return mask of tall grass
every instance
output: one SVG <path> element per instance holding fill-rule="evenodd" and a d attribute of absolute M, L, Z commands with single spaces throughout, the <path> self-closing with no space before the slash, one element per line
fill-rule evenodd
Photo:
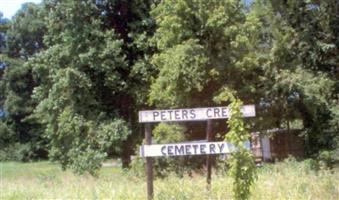
<path fill-rule="evenodd" d="M 312 170 L 312 165 L 307 162 L 302 162 L 300 163 L 293 160 L 288 160 L 275 165 L 264 166 L 259 171 L 257 183 L 252 189 L 252 199 L 277 199 L 308 200 L 312 199 L 335 200 L 339 200 L 339 173 L 338 169 L 330 170 Z"/>
<path fill-rule="evenodd" d="M 145 186 L 145 178 L 134 177 L 129 171 L 124 171 L 117 167 L 105 167 L 101 170 L 99 178 L 94 178 L 90 176 L 78 176 L 66 171 L 61 171 L 57 165 L 48 162 L 28 163 L 17 163 L 9 162 L 0 164 L 2 171 L 0 190 L 0 199 L 113 199 L 146 199 Z M 339 200 L 339 170 L 323 170 L 315 171 L 305 162 L 297 162 L 292 160 L 274 164 L 266 164 L 258 169 L 258 178 L 252 189 L 252 199 L 264 200 L 275 199 L 288 199 L 297 200 L 310 199 Z M 173 175 L 163 179 L 156 179 L 154 182 L 155 199 L 167 200 L 170 199 L 212 199 L 231 199 L 231 179 L 225 175 L 214 174 L 212 178 L 212 187 L 210 191 L 206 191 L 206 177 L 202 175 L 196 174 L 196 175 L 180 177 Z"/>

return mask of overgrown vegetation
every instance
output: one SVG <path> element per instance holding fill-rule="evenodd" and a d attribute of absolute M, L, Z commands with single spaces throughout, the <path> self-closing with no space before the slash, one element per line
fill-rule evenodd
<path fill-rule="evenodd" d="M 339 109 L 339 80 L 338 68 L 339 37 L 338 2 L 334 0 L 290 0 L 286 1 L 264 0 L 243 1 L 239 0 L 88 0 L 81 1 L 67 0 L 43 0 L 41 4 L 25 4 L 12 19 L 5 19 L 0 15 L 0 160 L 23 160 L 50 159 L 58 162 L 66 169 L 72 169 L 79 173 L 97 173 L 106 158 L 121 157 L 124 167 L 128 166 L 130 158 L 142 141 L 141 127 L 137 118 L 137 111 L 142 109 L 215 106 L 214 99 L 224 87 L 236 92 L 237 98 L 246 104 L 256 104 L 257 118 L 245 120 L 249 131 L 262 131 L 274 128 L 287 129 L 300 129 L 308 157 L 317 157 L 329 163 L 338 155 Z M 205 123 L 183 123 L 179 129 L 162 127 L 164 134 L 157 134 L 155 138 L 160 142 L 187 140 L 199 140 L 205 137 Z M 219 133 L 225 133 L 229 127 L 223 123 L 214 123 L 212 129 Z M 165 167 L 180 161 L 170 160 L 160 164 Z M 179 138 L 166 137 L 173 131 Z M 163 175 L 171 172 L 165 169 Z"/>
<path fill-rule="evenodd" d="M 62 171 L 57 165 L 45 162 L 35 163 L 0 163 L 2 182 L 0 186 L 0 199 L 18 199 L 29 198 L 52 199 L 60 198 L 77 199 L 86 199 L 90 198 L 103 199 L 118 199 L 125 200 L 146 199 L 145 183 L 145 179 L 136 177 L 128 172 L 121 170 L 120 165 L 113 167 L 103 167 L 100 171 L 100 178 L 94 178 L 90 176 L 77 176 L 68 171 Z M 252 194 L 250 199 L 257 200 L 296 199 L 304 200 L 308 199 L 331 200 L 336 200 L 339 194 L 339 173 L 338 168 L 331 170 L 313 170 L 311 162 L 296 162 L 293 158 L 283 162 L 274 164 L 266 164 L 258 169 L 258 177 L 255 183 L 251 188 Z M 232 183 L 230 176 L 212 174 L 212 186 L 210 191 L 206 191 L 206 176 L 201 174 L 185 175 L 181 178 L 173 174 L 165 178 L 155 180 L 155 199 L 159 200 L 176 199 L 193 199 L 202 200 L 209 199 L 213 200 L 232 199 L 231 187 Z"/>
<path fill-rule="evenodd" d="M 229 130 L 225 137 L 225 140 L 235 145 L 236 152 L 230 154 L 227 159 L 227 163 L 229 167 L 228 171 L 230 176 L 233 180 L 232 181 L 233 186 L 232 190 L 234 199 L 239 200 L 244 200 L 249 199 L 250 195 L 250 189 L 255 179 L 256 173 L 256 168 L 251 150 L 247 149 L 243 144 L 250 139 L 250 135 L 245 125 L 241 110 L 242 103 L 236 96 L 235 92 L 225 87 L 221 92 L 215 99 L 216 103 L 230 102 L 229 107 L 230 110 L 229 115 L 230 116 L 226 123 L 229 125 Z"/>

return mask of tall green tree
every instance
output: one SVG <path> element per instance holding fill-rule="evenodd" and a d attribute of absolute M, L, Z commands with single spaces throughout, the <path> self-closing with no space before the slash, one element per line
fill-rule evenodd
<path fill-rule="evenodd" d="M 337 12 L 335 1 L 291 1 L 255 1 L 253 8 L 263 22 L 267 26 L 261 28 L 262 42 L 261 46 L 258 50 L 259 56 L 266 60 L 263 69 L 265 72 L 265 92 L 261 103 L 265 106 L 266 119 L 271 119 L 270 126 L 275 125 L 277 127 L 287 128 L 296 121 L 302 121 L 301 126 L 297 127 L 303 130 L 305 140 L 308 153 L 313 154 L 318 152 L 322 149 L 333 149 L 336 145 L 334 139 L 338 132 L 338 124 L 334 123 L 338 121 L 338 74 L 337 70 L 338 62 L 338 58 L 336 55 L 338 51 L 338 45 L 336 35 L 338 31 L 336 12 Z"/>
<path fill-rule="evenodd" d="M 260 64 L 261 60 L 256 55 L 256 49 L 259 43 L 258 37 L 260 33 L 257 28 L 261 25 L 256 13 L 248 12 L 242 1 L 222 0 L 163 0 L 151 11 L 156 21 L 156 31 L 152 40 L 157 49 L 152 58 L 152 63 L 158 71 L 151 85 L 149 97 L 150 103 L 158 107 L 166 108 L 212 106 L 222 103 L 232 103 L 234 109 L 231 117 L 228 138 L 238 146 L 243 146 L 242 142 L 248 139 L 249 135 L 244 129 L 244 122 L 240 118 L 240 99 L 247 103 L 258 103 L 260 99 L 260 79 L 263 74 Z M 248 199 L 250 187 L 253 181 L 254 163 L 249 151 L 242 149 L 235 153 L 229 163 L 232 167 L 232 173 L 234 180 L 235 199 Z M 195 133 L 200 131 L 197 126 L 189 131 Z M 219 101 L 212 101 L 221 94 Z M 228 91 L 236 91 L 236 97 Z M 240 130 L 239 135 L 235 133 Z"/>
<path fill-rule="evenodd" d="M 5 33 L 5 37 L 3 55 L 1 55 L 2 71 L 2 78 L 0 82 L 2 88 L 0 106 L 3 110 L 5 114 L 2 119 L 7 128 L 11 130 L 11 141 L 6 142 L 8 147 L 6 151 L 7 159 L 26 160 L 36 158 L 46 158 L 47 154 L 45 148 L 46 143 L 42 137 L 42 130 L 38 123 L 33 119 L 28 117 L 31 115 L 36 104 L 31 98 L 33 88 L 36 84 L 33 79 L 31 68 L 25 64 L 28 58 L 43 47 L 42 42 L 42 38 L 44 27 L 41 17 L 39 13 L 41 10 L 39 6 L 35 4 L 24 4 L 11 21 L 8 22 L 7 29 Z"/>
<path fill-rule="evenodd" d="M 101 13 L 100 18 L 102 21 L 102 27 L 104 30 L 109 29 L 114 29 L 115 33 L 123 40 L 122 49 L 126 58 L 126 62 L 128 66 L 123 73 L 123 79 L 128 80 L 128 90 L 119 94 L 120 101 L 116 103 L 115 107 L 119 107 L 119 113 L 131 126 L 132 131 L 134 134 L 129 135 L 127 139 L 122 146 L 122 153 L 121 155 L 124 167 L 127 167 L 130 161 L 130 157 L 135 151 L 135 147 L 141 140 L 140 129 L 140 124 L 138 123 L 137 114 L 138 110 L 147 107 L 147 96 L 150 83 L 150 78 L 153 73 L 154 75 L 154 67 L 149 63 L 150 57 L 154 50 L 149 44 L 149 38 L 154 34 L 154 21 L 150 15 L 150 9 L 154 2 L 153 0 L 135 0 L 131 1 L 121 0 L 119 1 L 104 0 L 100 1 L 97 1 L 96 4 Z"/>
<path fill-rule="evenodd" d="M 31 98 L 31 94 L 34 84 L 32 80 L 31 71 L 27 66 L 24 66 L 24 60 L 16 58 L 11 58 L 4 56 L 0 56 L 1 61 L 5 63 L 4 73 L 0 82 L 2 92 L 0 105 L 3 109 L 4 114 L 2 118 L 4 125 L 9 129 L 2 134 L 11 133 L 11 135 L 6 143 L 7 149 L 4 153 L 8 155 L 3 157 L 3 159 L 12 159 L 25 161 L 36 158 L 46 158 L 45 143 L 41 133 L 41 128 L 35 120 L 29 118 L 33 111 L 35 104 Z"/>
<path fill-rule="evenodd" d="M 5 37 L 8 27 L 9 22 L 8 21 L 6 18 L 3 18 L 3 14 L 4 13 L 0 12 L 0 55 L 2 55 L 5 48 Z M 2 58 L 0 61 L 0 76 L 1 80 L 3 79 L 4 69 L 5 71 L 6 64 Z M 3 87 L 1 88 L 0 101 L 0 105 L 3 105 L 3 98 L 4 100 L 3 91 Z M 2 113 L 3 108 L 1 106 L 0 108 Z"/>
<path fill-rule="evenodd" d="M 77 1 L 65 0 L 63 1 L 44 1 L 44 8 L 48 15 L 46 20 L 47 32 L 44 39 L 47 49 L 34 57 L 29 64 L 33 67 L 35 79 L 40 85 L 34 89 L 33 96 L 39 103 L 35 110 L 35 117 L 41 120 L 46 127 L 46 135 L 50 140 L 50 158 L 59 161 L 64 168 L 71 168 L 77 172 L 89 171 L 94 174 L 107 156 L 121 155 L 131 130 L 135 128 L 137 103 L 145 95 L 143 83 L 147 83 L 148 65 L 144 52 L 148 50 L 144 40 L 148 33 L 146 28 L 149 23 L 144 18 L 142 10 L 133 10 L 135 5 L 147 5 L 140 1 L 134 1 L 129 4 L 125 1 Z"/>
<path fill-rule="evenodd" d="M 256 55 L 257 40 L 260 23 L 254 13 L 248 12 L 242 1 L 186 0 L 164 0 L 150 12 L 156 21 L 156 31 L 152 39 L 152 43 L 157 50 L 152 57 L 151 61 L 157 71 L 157 75 L 153 77 L 149 97 L 150 104 L 160 108 L 190 107 L 213 106 L 217 104 L 212 99 L 221 92 L 224 87 L 237 91 L 238 98 L 247 104 L 255 104 L 260 101 L 261 78 L 263 74 L 260 64 L 261 60 Z M 205 136 L 204 130 L 205 124 L 195 124 L 194 125 L 186 124 L 194 134 L 186 135 L 190 138 L 200 139 Z M 214 128 L 216 132 L 224 132 L 227 127 L 223 124 L 216 124 Z"/>
<path fill-rule="evenodd" d="M 152 12 L 157 24 L 157 29 L 153 39 L 158 51 L 152 58 L 152 62 L 156 67 L 159 72 L 151 87 L 150 98 L 150 102 L 156 105 L 164 107 L 165 106 L 175 107 L 182 106 L 205 106 L 213 104 L 212 99 L 219 90 L 226 85 L 229 87 L 238 91 L 241 98 L 247 103 L 252 103 L 256 101 L 255 97 L 251 96 L 255 91 L 255 85 L 258 78 L 254 75 L 258 69 L 258 61 L 254 53 L 254 49 L 256 41 L 256 28 L 259 23 L 255 16 L 245 12 L 243 4 L 239 1 L 205 1 L 195 0 L 191 1 L 181 0 L 167 0 L 160 3 Z"/>
<path fill-rule="evenodd" d="M 44 15 L 43 11 L 40 4 L 28 3 L 24 3 L 21 8 L 15 15 L 11 21 L 10 28 L 7 32 L 7 41 L 6 39 L 7 47 L 7 54 L 11 57 L 20 57 L 26 59 L 34 54 L 40 50 L 44 48 L 43 37 L 45 32 Z"/>
<path fill-rule="evenodd" d="M 5 34 L 8 28 L 9 20 L 5 18 L 3 18 L 3 14 L 4 13 L 0 12 L 0 53 L 2 53 L 5 47 Z"/>

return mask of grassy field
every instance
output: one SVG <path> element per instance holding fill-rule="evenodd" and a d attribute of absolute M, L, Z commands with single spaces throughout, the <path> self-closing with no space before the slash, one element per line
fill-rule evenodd
<path fill-rule="evenodd" d="M 103 167 L 98 178 L 94 178 L 90 176 L 78 176 L 66 171 L 61 171 L 58 165 L 47 162 L 25 163 L 5 162 L 7 163 L 0 163 L 1 176 L 0 189 L 0 199 L 107 199 L 146 199 L 145 186 L 145 179 L 132 176 L 128 171 L 124 171 L 117 167 Z M 283 162 L 273 165 L 268 165 L 258 168 L 258 178 L 252 190 L 252 199 L 264 200 L 269 199 L 309 200 L 310 199 L 339 200 L 339 170 L 327 170 L 313 171 L 304 163 L 300 163 L 293 161 L 288 162 Z M 231 199 L 231 184 L 230 180 L 227 176 L 214 174 L 212 178 L 212 188 L 210 192 L 206 191 L 205 186 L 206 178 L 202 175 L 187 176 L 180 178 L 174 175 L 164 179 L 157 179 L 154 183 L 155 199 L 190 199 L 204 200 L 207 199 Z"/>

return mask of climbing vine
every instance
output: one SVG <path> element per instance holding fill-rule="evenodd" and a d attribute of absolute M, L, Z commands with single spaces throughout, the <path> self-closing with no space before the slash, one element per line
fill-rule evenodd
<path fill-rule="evenodd" d="M 220 94 L 215 98 L 215 102 L 220 103 L 224 101 L 230 102 L 229 109 L 229 118 L 227 122 L 229 127 L 229 132 L 225 136 L 225 140 L 235 145 L 237 151 L 231 154 L 228 159 L 229 170 L 228 173 L 232 177 L 233 187 L 233 193 L 234 199 L 239 200 L 244 200 L 249 199 L 250 195 L 250 188 L 254 181 L 256 176 L 255 165 L 253 157 L 250 151 L 244 146 L 244 142 L 250 138 L 250 135 L 246 128 L 242 114 L 240 109 L 243 104 L 241 100 L 236 97 L 235 92 L 225 87 Z"/>

